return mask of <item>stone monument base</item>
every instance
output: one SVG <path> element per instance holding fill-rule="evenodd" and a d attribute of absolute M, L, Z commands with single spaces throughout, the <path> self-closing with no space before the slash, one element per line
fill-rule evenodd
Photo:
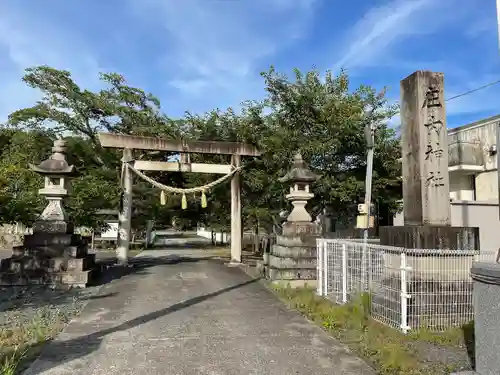
<path fill-rule="evenodd" d="M 414 327 L 426 324 L 439 329 L 452 325 L 460 325 L 470 323 L 463 320 L 463 308 L 467 305 L 466 296 L 472 292 L 472 284 L 469 271 L 476 256 L 479 248 L 479 228 L 468 227 L 435 226 L 425 225 L 407 225 L 379 227 L 380 245 L 392 246 L 398 248 L 404 248 L 406 256 L 406 266 L 414 270 L 407 275 L 407 292 L 413 297 L 408 301 L 407 313 L 409 324 Z M 397 249 L 385 248 L 382 256 L 385 266 L 389 270 L 378 283 L 394 290 L 400 290 L 401 280 L 400 272 L 401 260 L 401 252 Z M 385 306 L 389 302 L 381 300 L 377 302 L 377 306 Z M 459 250 L 455 252 L 446 252 L 442 250 Z M 443 320 L 442 316 L 446 316 L 448 320 Z"/>
<path fill-rule="evenodd" d="M 479 250 L 479 228 L 475 227 L 461 227 L 443 226 L 421 225 L 406 225 L 404 226 L 387 226 L 379 228 L 380 245 L 384 245 L 407 248 L 408 249 L 444 249 L 467 250 Z"/>
<path fill-rule="evenodd" d="M 36 232 L 32 235 L 26 235 L 23 246 L 18 246 L 14 248 L 12 257 L 0 261 L 0 285 L 31 285 L 35 284 L 66 288 L 71 287 L 85 288 L 90 281 L 95 265 L 95 254 L 88 254 L 88 246 L 86 241 L 79 235 L 68 233 L 56 233 Z"/>
<path fill-rule="evenodd" d="M 276 237 L 276 244 L 271 248 L 270 253 L 265 255 L 264 268 L 265 276 L 274 283 L 285 283 L 292 287 L 315 286 L 317 282 L 317 259 L 316 240 L 320 234 L 320 227 L 316 223 L 308 222 L 288 222 L 283 225 L 283 234 Z"/>

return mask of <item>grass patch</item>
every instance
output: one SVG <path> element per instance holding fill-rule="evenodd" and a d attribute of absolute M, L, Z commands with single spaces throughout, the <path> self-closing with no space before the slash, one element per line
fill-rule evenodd
<path fill-rule="evenodd" d="M 328 300 L 317 296 L 312 288 L 293 289 L 289 287 L 273 286 L 275 293 L 290 307 L 297 310 L 345 344 L 369 361 L 377 369 L 379 374 L 390 375 L 445 375 L 457 369 L 455 365 L 443 363 L 430 363 L 423 360 L 416 349 L 416 344 L 439 345 L 463 345 L 460 329 L 438 334 L 427 331 L 406 335 L 396 330 L 381 324 L 370 318 L 370 304 L 369 295 L 365 294 L 360 296 L 357 300 L 345 305 L 337 305 Z"/>
<path fill-rule="evenodd" d="M 72 317 L 61 310 L 42 309 L 28 322 L 12 322 L 8 325 L 0 327 L 0 375 L 13 375 L 18 374 L 25 369 L 27 364 L 34 360 L 40 353 L 42 345 L 56 336 L 62 330 Z"/>
<path fill-rule="evenodd" d="M 437 332 L 427 329 L 421 329 L 417 332 L 410 332 L 407 337 L 414 340 L 423 341 L 442 346 L 460 348 L 465 348 L 474 342 L 473 332 L 474 334 L 474 326 L 473 322 L 471 322 L 461 327 L 453 328 L 443 332 Z"/>

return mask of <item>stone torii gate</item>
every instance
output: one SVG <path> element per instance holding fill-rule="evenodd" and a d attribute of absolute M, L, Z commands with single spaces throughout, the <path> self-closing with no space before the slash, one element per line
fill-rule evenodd
<path fill-rule="evenodd" d="M 136 171 L 161 171 L 221 174 L 228 174 L 236 168 L 240 168 L 241 156 L 260 156 L 260 152 L 253 146 L 244 143 L 216 141 L 193 141 L 103 133 L 99 133 L 99 141 L 104 148 L 118 148 L 123 149 L 123 155 L 122 162 L 133 166 Z M 119 216 L 120 227 L 117 254 L 118 263 L 127 264 L 130 244 L 133 174 L 129 168 L 123 168 L 122 182 L 124 191 L 122 209 Z M 231 184 L 231 263 L 241 263 L 242 232 L 240 174 L 238 170 L 232 175 Z M 179 162 L 172 162 L 133 160 L 133 149 L 138 150 L 161 151 L 179 152 L 181 157 Z M 231 164 L 220 164 L 190 163 L 189 153 L 231 155 Z"/>

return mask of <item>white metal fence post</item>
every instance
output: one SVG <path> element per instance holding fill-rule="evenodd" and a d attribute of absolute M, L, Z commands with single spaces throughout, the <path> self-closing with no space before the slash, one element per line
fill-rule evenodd
<path fill-rule="evenodd" d="M 323 283 L 324 281 L 323 292 L 324 296 L 328 296 L 329 291 L 328 288 L 328 283 L 329 271 L 328 273 L 329 265 L 329 259 L 328 244 L 325 240 L 323 246 L 323 270 L 324 268 L 323 277 Z"/>
<path fill-rule="evenodd" d="M 324 240 L 322 239 L 317 239 L 317 247 L 316 245 L 317 253 L 317 295 L 322 296 L 323 294 L 323 246 Z"/>
<path fill-rule="evenodd" d="M 401 323 L 400 327 L 403 333 L 405 334 L 409 331 L 407 311 L 408 305 L 408 300 L 412 296 L 408 294 L 407 285 L 407 272 L 411 268 L 407 266 L 406 257 L 406 253 L 403 251 L 400 256 L 400 268 L 401 290 L 401 304 L 400 302 L 401 310 Z"/>
<path fill-rule="evenodd" d="M 368 256 L 368 292 L 371 296 L 372 289 L 373 275 L 373 253 L 374 249 L 370 246 L 367 245 L 368 251 L 367 250 Z"/>
<path fill-rule="evenodd" d="M 347 253 L 346 244 L 342 244 L 342 270 L 341 274 L 342 290 L 342 303 L 345 304 L 347 303 Z"/>

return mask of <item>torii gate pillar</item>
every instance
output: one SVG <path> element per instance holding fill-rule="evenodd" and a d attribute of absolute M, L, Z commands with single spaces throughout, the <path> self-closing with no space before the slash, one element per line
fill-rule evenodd
<path fill-rule="evenodd" d="M 242 247 L 242 229 L 241 206 L 240 172 L 238 171 L 234 173 L 231 182 L 231 236 L 230 240 L 231 248 L 231 264 L 236 264 L 241 263 Z M 234 169 L 240 167 L 241 160 L 240 155 L 233 155 L 231 163 Z"/>
<path fill-rule="evenodd" d="M 123 186 L 122 206 L 119 215 L 119 225 L 117 255 L 117 263 L 121 265 L 128 265 L 128 254 L 130 246 L 131 232 L 132 201 L 133 179 L 132 172 L 127 168 L 123 168 L 122 182 Z M 122 163 L 131 163 L 133 160 L 132 150 L 126 147 L 123 151 Z"/>

